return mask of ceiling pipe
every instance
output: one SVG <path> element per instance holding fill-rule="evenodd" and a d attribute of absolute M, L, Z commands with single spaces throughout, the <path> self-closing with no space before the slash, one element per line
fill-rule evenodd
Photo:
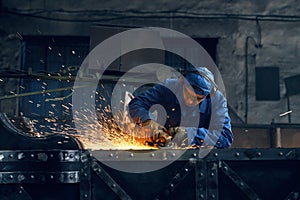
<path fill-rule="evenodd" d="M 248 51 L 249 41 L 250 39 L 253 41 L 255 48 L 262 48 L 261 37 L 261 29 L 258 18 L 257 16 L 256 20 L 257 34 L 258 40 L 258 44 L 256 41 L 252 36 L 247 36 L 245 42 L 245 114 L 244 116 L 246 125 L 248 122 L 248 89 L 249 85 L 248 74 Z"/>

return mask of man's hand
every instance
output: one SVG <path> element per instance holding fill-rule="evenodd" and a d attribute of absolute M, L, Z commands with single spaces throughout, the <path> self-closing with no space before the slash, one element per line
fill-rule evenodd
<path fill-rule="evenodd" d="M 174 128 L 170 128 L 169 131 L 172 136 L 172 142 L 174 142 L 177 146 L 178 147 L 187 147 L 188 145 L 188 141 L 186 129 L 183 127 L 172 127 Z"/>
<path fill-rule="evenodd" d="M 147 144 L 152 145 L 157 145 L 161 147 L 163 147 L 165 146 L 171 141 L 172 137 L 171 135 L 167 133 L 167 129 L 163 126 L 156 122 L 152 120 L 146 120 L 142 125 L 143 128 L 147 130 L 150 134 L 150 136 L 149 140 L 146 141 Z"/>
<path fill-rule="evenodd" d="M 154 132 L 152 139 L 154 143 L 155 144 L 156 144 L 161 147 L 163 147 L 167 146 L 170 141 L 171 141 L 172 137 L 173 136 L 171 136 L 167 133 L 161 130 Z"/>

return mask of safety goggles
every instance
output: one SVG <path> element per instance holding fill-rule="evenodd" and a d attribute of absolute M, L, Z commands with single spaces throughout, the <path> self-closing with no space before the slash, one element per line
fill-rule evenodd
<path fill-rule="evenodd" d="M 184 98 L 188 101 L 186 102 L 191 102 L 193 104 L 198 104 L 202 102 L 206 97 L 205 95 L 197 94 L 194 92 L 193 88 L 190 87 L 186 85 L 183 85 Z"/>

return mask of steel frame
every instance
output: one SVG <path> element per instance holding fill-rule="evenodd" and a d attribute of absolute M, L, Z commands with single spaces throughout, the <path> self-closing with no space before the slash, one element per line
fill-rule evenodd
<path fill-rule="evenodd" d="M 0 151 L 0 184 L 6 185 L 13 184 L 15 188 L 11 189 L 20 200 L 31 200 L 30 194 L 22 187 L 22 184 L 45 183 L 79 184 L 80 194 L 79 200 L 92 200 L 96 198 L 92 192 L 92 171 L 105 183 L 118 198 L 124 200 L 131 200 L 136 198 L 130 195 L 127 191 L 120 186 L 117 179 L 112 178 L 109 173 L 101 165 L 101 161 L 130 161 L 135 162 L 152 161 L 171 160 L 185 162 L 185 165 L 176 172 L 169 180 L 168 184 L 158 190 L 157 195 L 152 199 L 168 199 L 169 197 L 187 177 L 192 170 L 195 174 L 195 186 L 193 190 L 196 200 L 211 199 L 222 199 L 219 193 L 219 175 L 220 171 L 228 177 L 232 182 L 247 198 L 255 200 L 261 199 L 257 193 L 251 187 L 227 162 L 236 161 L 300 161 L 300 149 L 212 149 L 206 157 L 202 158 L 204 150 L 195 149 L 185 150 L 181 157 L 176 159 L 175 155 L 181 154 L 183 150 L 154 150 L 145 155 L 138 152 L 113 150 L 109 150 L 92 152 L 102 159 L 97 159 L 86 150 L 29 150 L 23 151 L 19 150 L 9 151 Z M 299 199 L 300 190 L 295 189 L 286 194 L 286 199 Z M 31 164 L 32 170 L 23 170 L 23 164 Z M 58 165 L 62 168 L 49 169 L 54 165 Z M 41 166 L 45 166 L 47 170 L 40 169 Z"/>

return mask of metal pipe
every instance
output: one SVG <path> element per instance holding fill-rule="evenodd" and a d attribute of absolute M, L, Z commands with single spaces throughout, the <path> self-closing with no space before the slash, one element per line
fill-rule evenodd
<path fill-rule="evenodd" d="M 280 148 L 282 147 L 281 134 L 281 129 L 280 127 L 276 127 L 274 135 L 274 147 L 276 148 Z"/>
<path fill-rule="evenodd" d="M 246 125 L 248 122 L 248 42 L 251 38 L 254 43 L 255 48 L 262 48 L 261 37 L 261 29 L 258 18 L 256 18 L 256 24 L 258 36 L 258 44 L 252 36 L 247 36 L 245 43 L 245 117 L 244 115 Z"/>
<path fill-rule="evenodd" d="M 290 108 L 290 102 L 289 95 L 286 95 L 287 101 L 287 105 L 288 111 L 292 110 Z M 291 124 L 291 112 L 289 112 L 288 115 L 288 123 Z"/>
<path fill-rule="evenodd" d="M 72 87 L 68 87 L 52 89 L 40 91 L 31 92 L 18 94 L 12 95 L 8 95 L 0 97 L 0 101 L 2 100 L 14 98 L 28 96 L 36 95 L 40 94 L 44 94 L 54 92 L 69 90 L 76 89 L 76 88 L 80 88 L 89 87 L 93 85 L 81 85 L 83 86 Z"/>
<path fill-rule="evenodd" d="M 248 122 L 248 43 L 249 39 L 251 39 L 255 42 L 254 38 L 251 36 L 247 36 L 245 43 L 245 116 L 244 114 L 245 120 L 246 125 Z"/>

